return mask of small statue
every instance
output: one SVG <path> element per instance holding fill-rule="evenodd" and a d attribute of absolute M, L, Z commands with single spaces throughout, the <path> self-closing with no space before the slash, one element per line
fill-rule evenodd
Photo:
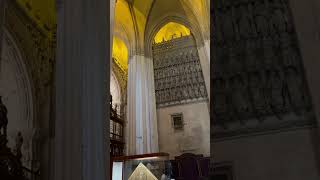
<path fill-rule="evenodd" d="M 16 150 L 16 155 L 19 160 L 22 158 L 22 151 L 21 151 L 23 143 L 23 138 L 21 132 L 18 132 L 17 137 L 15 139 L 16 143 L 15 152 Z"/>
<path fill-rule="evenodd" d="M 2 100 L 2 96 L 0 96 L 0 135 L 8 136 L 7 135 L 7 129 L 8 121 L 7 114 L 8 112 L 6 107 L 3 103 Z"/>

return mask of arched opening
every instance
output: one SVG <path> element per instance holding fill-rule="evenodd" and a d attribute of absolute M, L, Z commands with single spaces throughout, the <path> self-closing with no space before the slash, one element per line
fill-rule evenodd
<path fill-rule="evenodd" d="M 30 145 L 32 144 L 33 128 L 35 128 L 34 119 L 34 109 L 32 87 L 29 75 L 26 66 L 25 62 L 21 53 L 10 34 L 6 31 L 5 31 L 3 39 L 2 60 L 1 58 L 0 84 L 2 84 L 0 91 L 2 98 L 3 104 L 7 107 L 8 111 L 8 121 L 9 121 L 7 129 L 8 137 L 8 146 L 15 151 L 17 134 L 20 132 L 24 139 L 24 143 L 21 148 L 22 157 L 22 162 L 23 166 L 27 167 L 31 167 L 32 159 L 33 159 L 32 155 L 33 147 Z"/>
<path fill-rule="evenodd" d="M 169 21 L 156 32 L 153 39 L 152 50 L 156 104 L 159 138 L 159 148 L 161 152 L 168 152 L 172 158 L 186 152 L 197 154 L 202 154 L 209 155 L 210 151 L 209 143 L 210 137 L 206 132 L 209 131 L 208 95 L 202 69 L 197 43 L 191 30 L 184 25 L 173 21 Z M 197 141 L 200 137 L 203 141 Z"/>
<path fill-rule="evenodd" d="M 154 38 L 154 43 L 160 43 L 166 41 L 173 40 L 171 39 L 179 38 L 185 36 L 189 36 L 191 32 L 190 29 L 189 29 L 185 26 L 175 22 L 169 22 L 160 29 L 157 33 Z"/>
<path fill-rule="evenodd" d="M 111 100 L 110 104 L 111 108 L 110 123 L 110 154 L 112 157 L 125 155 L 124 154 L 125 141 L 124 136 L 125 119 L 124 113 L 125 99 L 126 93 L 124 92 L 126 88 L 126 81 L 127 77 L 126 77 L 128 69 L 128 49 L 125 43 L 120 38 L 113 36 L 112 55 L 112 68 L 110 82 L 110 88 Z"/>
<path fill-rule="evenodd" d="M 120 86 L 115 74 L 112 71 L 111 75 L 110 86 L 110 94 L 112 95 L 112 99 L 113 105 L 117 105 L 115 106 L 121 105 L 121 91 Z"/>

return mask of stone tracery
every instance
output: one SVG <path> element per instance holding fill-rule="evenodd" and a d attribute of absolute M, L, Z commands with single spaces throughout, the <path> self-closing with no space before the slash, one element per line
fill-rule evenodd
<path fill-rule="evenodd" d="M 192 36 L 186 36 L 156 44 L 153 45 L 154 61 L 155 88 L 156 94 L 156 102 L 159 107 L 169 105 L 178 104 L 182 103 L 186 101 L 203 100 L 207 99 L 207 93 L 205 87 L 203 76 L 200 63 L 199 56 L 197 52 L 197 48 Z"/>
<path fill-rule="evenodd" d="M 213 31 L 213 45 L 216 49 L 214 53 L 215 59 L 214 65 L 215 67 L 211 79 L 216 92 L 213 104 L 213 117 L 214 123 L 216 126 L 237 123 L 237 121 L 246 121 L 250 119 L 255 119 L 262 120 L 266 118 L 276 117 L 278 119 L 282 119 L 286 114 L 294 112 L 309 112 L 310 108 L 309 98 L 304 77 L 304 72 L 298 48 L 298 44 L 293 26 L 292 18 L 289 12 L 287 0 L 279 1 L 263 0 L 242 2 L 238 1 L 225 1 L 215 2 L 215 17 L 210 19 L 214 25 Z M 227 132 L 233 132 L 237 134 L 238 130 L 245 127 L 237 126 L 237 128 L 221 131 L 214 131 L 217 137 L 229 136 Z M 310 119 L 302 120 L 305 124 L 310 124 Z M 268 129 L 265 125 L 260 124 L 264 129 Z M 279 122 L 271 120 L 274 124 Z M 224 82 L 222 87 L 219 82 Z M 288 126 L 295 123 L 292 121 Z"/>

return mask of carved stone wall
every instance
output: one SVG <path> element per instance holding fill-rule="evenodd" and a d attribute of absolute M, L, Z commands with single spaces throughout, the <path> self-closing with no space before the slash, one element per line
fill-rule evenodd
<path fill-rule="evenodd" d="M 288 0 L 247 0 L 241 1 L 226 0 L 222 1 L 212 1 L 213 9 L 211 9 L 211 37 L 213 61 L 212 65 L 213 73 L 211 74 L 212 94 L 213 98 L 212 107 L 213 138 L 219 138 L 245 134 L 270 130 L 274 130 L 304 126 L 314 124 L 314 121 L 310 99 L 298 43 L 290 10 Z"/>
<path fill-rule="evenodd" d="M 23 159 L 27 159 L 29 163 L 27 167 L 35 171 L 37 171 L 40 167 L 42 172 L 41 174 L 42 178 L 47 179 L 49 168 L 48 162 L 50 162 L 49 157 L 50 151 L 55 148 L 51 148 L 48 142 L 50 137 L 54 137 L 54 119 L 53 112 L 54 86 L 53 82 L 55 61 L 55 34 L 56 30 L 52 29 L 46 32 L 30 19 L 15 1 L 7 1 L 8 3 L 5 18 L 5 28 L 12 37 L 12 40 L 21 54 L 22 64 L 25 64 L 25 76 L 28 76 L 29 80 L 28 82 L 24 82 L 24 86 L 30 86 L 29 97 L 24 97 L 30 99 L 32 96 L 32 104 L 25 105 L 33 112 L 27 112 L 34 115 L 29 119 L 19 112 L 18 106 L 13 106 L 8 111 L 19 114 L 16 116 L 18 116 L 25 121 L 29 120 L 28 125 L 28 134 L 22 129 L 22 134 L 25 140 L 23 145 L 28 147 L 28 152 L 24 153 Z M 12 94 L 7 94 L 7 99 L 15 99 L 18 97 L 11 93 Z M 19 131 L 21 128 L 12 123 L 14 131 Z M 24 91 L 27 89 L 19 89 L 19 91 Z M 24 104 L 21 100 L 19 103 Z M 16 75 L 17 79 L 20 75 Z M 10 87 L 5 84 L 5 87 Z M 10 82 L 14 84 L 16 82 Z"/>
<path fill-rule="evenodd" d="M 22 159 L 23 166 L 30 167 L 31 162 L 30 155 L 32 134 L 33 120 L 34 116 L 33 112 L 33 100 L 31 88 L 30 83 L 30 79 L 26 70 L 26 67 L 21 56 L 21 54 L 7 31 L 4 36 L 3 42 L 2 57 L 0 75 L 0 94 L 2 97 L 3 102 L 8 109 L 8 139 L 9 141 L 8 146 L 14 151 L 16 143 L 15 140 L 18 132 L 21 132 L 24 138 L 24 143 L 21 150 L 23 155 Z"/>
<path fill-rule="evenodd" d="M 112 71 L 115 75 L 120 87 L 121 91 L 121 103 L 125 104 L 126 102 L 126 96 L 127 90 L 126 92 L 127 87 L 128 75 L 128 73 L 122 70 L 115 61 L 115 59 L 113 59 L 112 67 Z"/>
<path fill-rule="evenodd" d="M 156 102 L 158 107 L 161 107 L 171 105 L 175 105 L 189 102 L 193 102 L 203 100 L 207 100 L 207 93 L 200 62 L 197 47 L 194 40 L 192 36 L 183 37 L 160 43 L 153 45 L 153 54 L 154 76 L 155 82 Z"/>
<path fill-rule="evenodd" d="M 19 47 L 22 51 L 24 56 L 27 61 L 25 62 L 27 66 L 32 78 L 33 88 L 36 97 L 40 104 L 44 102 L 49 95 L 44 93 L 48 92 L 48 88 L 51 88 L 53 84 L 53 75 L 55 55 L 55 30 L 51 30 L 52 33 L 43 32 L 24 12 L 18 5 L 15 1 L 8 1 L 8 10 L 6 10 L 5 25 L 6 27 L 13 36 Z"/>

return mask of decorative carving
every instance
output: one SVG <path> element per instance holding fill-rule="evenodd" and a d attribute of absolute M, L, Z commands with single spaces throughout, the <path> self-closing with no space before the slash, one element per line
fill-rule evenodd
<path fill-rule="evenodd" d="M 23 138 L 21 132 L 18 132 L 18 133 L 15 139 L 16 143 L 15 152 L 16 152 L 16 156 L 20 161 L 22 157 L 22 153 L 21 149 L 23 144 Z"/>
<path fill-rule="evenodd" d="M 197 52 L 197 48 L 194 39 L 190 36 L 187 36 L 179 38 L 153 45 L 155 89 L 156 93 L 156 102 L 158 107 L 175 104 L 179 104 L 185 101 L 194 101 L 207 99 L 207 94 L 204 80 L 200 63 L 199 56 Z"/>
<path fill-rule="evenodd" d="M 212 106 L 214 130 L 214 137 L 226 137 L 251 132 L 258 129 L 263 130 L 274 129 L 294 126 L 298 125 L 306 125 L 315 124 L 312 118 L 311 105 L 302 64 L 302 60 L 294 27 L 288 4 L 288 0 L 247 0 L 245 1 L 237 0 L 235 1 L 221 1 L 215 2 L 211 10 L 212 38 L 212 54 L 215 60 L 212 64 L 213 73 L 211 75 L 211 80 L 213 95 L 213 106 Z M 301 116 L 301 113 L 309 115 Z"/>
<path fill-rule="evenodd" d="M 53 78 L 55 54 L 55 42 L 54 35 L 56 30 L 50 30 L 50 32 L 44 32 L 20 9 L 18 4 L 14 1 L 8 1 L 8 11 L 6 11 L 6 15 L 5 24 L 6 27 L 14 37 L 18 45 L 23 52 L 23 54 L 28 61 L 26 64 L 30 70 L 31 75 L 36 94 L 35 94 L 39 101 L 40 105 L 45 102 L 46 98 L 48 97 L 47 93 L 49 88 L 53 85 Z"/>
<path fill-rule="evenodd" d="M 113 64 L 112 62 L 112 71 L 115 75 L 118 82 L 120 86 L 121 92 L 121 99 L 122 97 L 121 102 L 123 105 L 126 104 L 126 94 L 127 82 L 128 76 L 127 72 L 123 71 L 118 65 L 118 64 L 114 62 Z M 112 60 L 115 61 L 115 59 Z"/>

